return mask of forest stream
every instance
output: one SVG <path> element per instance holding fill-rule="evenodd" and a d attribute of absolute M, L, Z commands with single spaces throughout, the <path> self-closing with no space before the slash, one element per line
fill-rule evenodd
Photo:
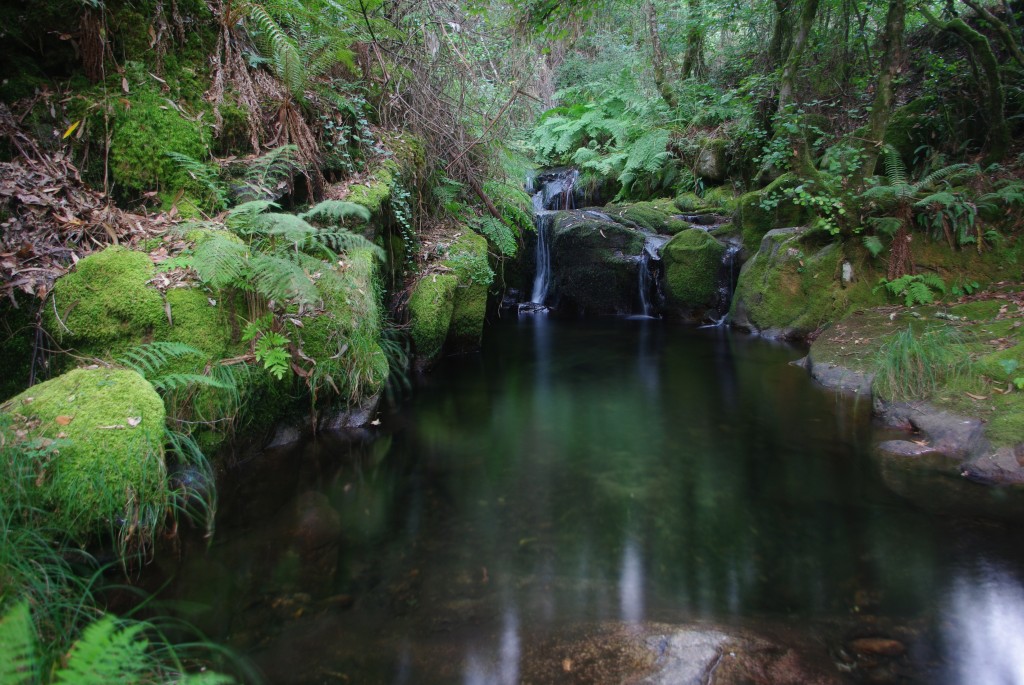
<path fill-rule="evenodd" d="M 161 598 L 186 609 L 187 618 L 246 655 L 274 683 L 337 683 L 700 682 L 730 651 L 728 636 L 769 636 L 777 653 L 790 651 L 825 682 L 1005 683 L 1024 680 L 1024 550 L 1015 540 L 1016 523 L 931 512 L 894 492 L 913 492 L 915 472 L 894 473 L 874 459 L 870 404 L 814 386 L 802 369 L 789 365 L 801 351 L 720 328 L 698 329 L 645 320 L 556 321 L 539 314 L 490 326 L 482 353 L 447 359 L 400 409 L 383 418 L 377 439 L 348 441 L 329 435 L 261 456 L 223 486 L 218 531 L 208 551 L 196 540 Z M 630 630 L 667 641 L 679 633 L 701 672 L 671 672 L 623 645 Z M 936 510 L 949 511 L 934 483 L 927 490 Z"/>

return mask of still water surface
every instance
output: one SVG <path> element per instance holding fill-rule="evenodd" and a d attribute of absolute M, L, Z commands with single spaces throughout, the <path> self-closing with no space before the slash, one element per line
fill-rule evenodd
<path fill-rule="evenodd" d="M 719 329 L 697 330 L 651 321 L 555 322 L 538 317 L 491 326 L 482 355 L 449 360 L 427 377 L 408 404 L 383 420 L 381 438 L 360 444 L 323 437 L 249 464 L 225 484 L 217 537 L 209 550 L 190 551 L 168 594 L 191 608 L 190 619 L 247 653 L 272 683 L 517 683 L 536 639 L 575 632 L 598 622 L 659 622 L 744 627 L 768 635 L 803 635 L 827 664 L 840 663 L 850 683 L 879 677 L 894 682 L 1024 685 L 1024 551 L 1017 522 L 938 514 L 925 498 L 915 503 L 895 493 L 913 486 L 914 475 L 884 469 L 871 455 L 870 406 L 813 386 L 802 369 L 787 365 L 800 351 Z M 909 651 L 868 674 L 843 645 L 861 636 L 897 637 Z"/>

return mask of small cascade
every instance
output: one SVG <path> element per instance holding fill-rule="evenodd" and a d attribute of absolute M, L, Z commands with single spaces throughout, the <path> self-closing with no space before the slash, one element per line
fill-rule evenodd
<path fill-rule="evenodd" d="M 536 257 L 536 272 L 529 304 L 521 305 L 521 311 L 537 311 L 543 309 L 548 298 L 551 282 L 550 235 L 555 211 L 575 209 L 575 188 L 579 173 L 577 169 L 559 169 L 538 174 L 530 174 L 526 181 L 526 190 L 531 193 L 535 224 L 537 232 Z"/>
<path fill-rule="evenodd" d="M 726 244 L 726 249 L 723 255 L 717 278 L 717 294 L 714 309 L 707 314 L 711 319 L 708 327 L 718 327 L 725 326 L 728 322 L 728 315 L 738 277 L 736 265 L 742 246 L 731 242 Z"/>
<path fill-rule="evenodd" d="M 645 318 L 654 318 L 656 310 L 656 303 L 660 299 L 658 289 L 660 281 L 657 277 L 657 265 L 661 262 L 660 250 L 668 242 L 669 237 L 655 234 L 648 234 L 645 238 L 644 247 L 640 256 L 640 261 L 638 271 L 638 284 L 639 298 L 641 310 L 640 315 Z"/>

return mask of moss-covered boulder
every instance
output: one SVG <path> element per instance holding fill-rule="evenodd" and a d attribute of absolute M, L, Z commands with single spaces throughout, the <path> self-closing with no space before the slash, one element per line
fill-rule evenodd
<path fill-rule="evenodd" d="M 725 139 L 711 139 L 704 143 L 697 154 L 695 167 L 697 175 L 704 180 L 713 183 L 719 183 L 725 180 L 727 175 L 728 161 L 727 153 L 729 141 Z"/>
<path fill-rule="evenodd" d="M 676 234 L 661 250 L 664 272 L 664 290 L 667 308 L 679 311 L 691 311 L 695 309 L 705 309 L 715 304 L 718 294 L 718 277 L 726 247 L 704 230 L 692 228 Z"/>
<path fill-rule="evenodd" d="M 156 271 L 148 255 L 118 246 L 111 246 L 80 261 L 73 271 L 55 282 L 48 305 L 44 310 L 44 326 L 62 347 L 71 348 L 90 356 L 105 357 L 131 346 L 151 339 L 154 328 L 167 321 L 163 301 L 158 291 L 147 284 Z"/>
<path fill-rule="evenodd" d="M 487 308 L 488 292 L 492 275 L 488 263 L 488 247 L 486 239 L 481 235 L 465 230 L 449 248 L 448 256 L 443 263 L 454 271 L 459 283 L 454 295 L 453 308 L 447 340 L 449 350 L 456 353 L 476 350 L 480 347 Z"/>
<path fill-rule="evenodd" d="M 557 212 L 551 227 L 551 262 L 553 278 L 553 287 L 560 309 L 574 309 L 581 313 L 597 315 L 621 315 L 631 313 L 638 299 L 638 285 L 640 256 L 644 243 L 644 235 L 641 231 L 611 220 L 597 212 L 583 211 Z"/>
<path fill-rule="evenodd" d="M 785 173 L 763 189 L 744 194 L 737 200 L 736 221 L 741 230 L 745 247 L 752 248 L 759 243 L 762 237 L 771 229 L 799 226 L 807 222 L 810 217 L 805 208 L 795 204 L 785 196 L 785 191 L 799 186 L 801 181 L 794 173 Z"/>
<path fill-rule="evenodd" d="M 31 476 L 39 506 L 55 526 L 80 542 L 113 529 L 120 535 L 151 535 L 164 516 L 169 497 L 163 451 L 165 412 L 163 401 L 146 380 L 134 371 L 99 368 L 74 370 L 23 392 L 3 405 L 15 428 L 43 444 L 57 444 L 57 450 L 24 451 L 25 468 Z"/>
<path fill-rule="evenodd" d="M 667 235 L 672 235 L 689 228 L 689 224 L 678 216 L 676 205 L 671 198 L 620 205 L 608 205 L 600 211 L 616 222 L 631 228 L 637 228 L 651 232 Z"/>
<path fill-rule="evenodd" d="M 455 275 L 448 273 L 430 273 L 419 279 L 413 289 L 408 304 L 411 327 L 410 331 L 418 366 L 424 367 L 440 355 L 450 328 L 455 304 L 455 293 L 459 283 Z"/>
<path fill-rule="evenodd" d="M 835 242 L 820 245 L 821 234 L 797 227 L 769 231 L 764 237 L 757 253 L 742 266 L 730 313 L 735 325 L 757 331 L 768 337 L 781 338 L 801 338 L 841 316 L 853 302 L 872 299 L 870 287 L 862 278 L 855 283 L 844 283 L 842 276 L 844 257 L 842 246 Z"/>

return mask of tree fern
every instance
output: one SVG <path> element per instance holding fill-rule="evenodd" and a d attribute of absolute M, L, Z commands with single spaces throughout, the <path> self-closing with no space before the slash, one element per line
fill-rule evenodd
<path fill-rule="evenodd" d="M 252 270 L 250 281 L 256 292 L 269 300 L 283 301 L 293 299 L 300 303 L 313 303 L 319 299 L 317 290 L 307 273 L 292 259 L 265 253 L 257 253 L 251 258 Z"/>
<path fill-rule="evenodd" d="M 311 253 L 321 249 L 326 249 L 336 252 L 348 252 L 354 250 L 367 249 L 383 262 L 386 258 L 383 249 L 365 237 L 342 228 L 333 228 L 331 229 L 322 229 L 309 236 L 306 242 L 301 248 Z"/>
<path fill-rule="evenodd" d="M 305 67 L 298 47 L 262 5 L 254 3 L 249 8 L 249 16 L 259 31 L 254 35 L 255 41 L 263 54 L 272 64 L 276 75 L 295 98 L 302 98 L 307 78 Z"/>
<path fill-rule="evenodd" d="M 34 685 L 37 681 L 37 661 L 35 629 L 27 601 L 22 601 L 10 608 L 0 620 L 0 682 L 4 685 Z"/>

